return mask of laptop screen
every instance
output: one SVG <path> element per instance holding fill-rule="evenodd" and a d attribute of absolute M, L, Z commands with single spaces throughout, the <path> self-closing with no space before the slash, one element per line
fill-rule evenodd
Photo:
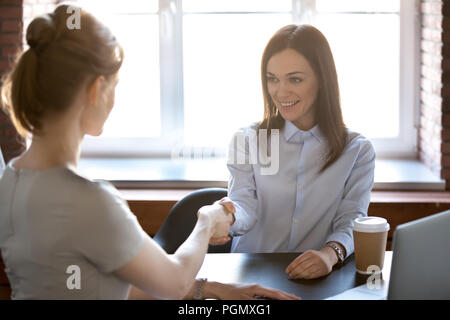
<path fill-rule="evenodd" d="M 398 226 L 394 233 L 393 250 L 393 255 L 388 294 L 388 299 L 450 299 L 450 278 L 449 274 L 450 266 L 450 256 L 448 253 L 450 242 L 450 210 L 436 214 Z"/>
<path fill-rule="evenodd" d="M 0 146 L 0 177 L 1 177 L 5 169 L 5 162 L 3 156 L 3 154 Z"/>

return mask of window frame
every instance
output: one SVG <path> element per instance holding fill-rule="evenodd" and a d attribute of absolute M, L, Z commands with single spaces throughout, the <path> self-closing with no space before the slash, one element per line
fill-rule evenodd
<path fill-rule="evenodd" d="M 150 138 L 141 137 L 135 138 L 87 137 L 83 141 L 81 157 L 101 157 L 105 158 L 118 157 L 171 157 L 174 147 L 183 146 L 184 115 L 183 74 L 183 17 L 182 0 L 159 0 L 159 7 L 158 14 L 159 18 L 160 54 L 160 88 L 161 136 Z M 395 138 L 376 138 L 370 139 L 374 146 L 378 158 L 416 158 L 419 126 L 419 117 L 420 33 L 419 0 L 400 0 L 400 17 L 399 91 L 399 136 Z M 314 6 L 315 0 L 292 0 L 292 14 L 294 23 L 305 23 L 314 16 Z M 223 155 L 222 147 L 216 154 Z"/>

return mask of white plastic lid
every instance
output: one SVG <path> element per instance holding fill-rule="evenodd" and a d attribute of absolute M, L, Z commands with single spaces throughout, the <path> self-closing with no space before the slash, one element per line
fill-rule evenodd
<path fill-rule="evenodd" d="M 371 216 L 369 217 L 364 217 L 358 218 L 354 220 L 354 225 L 353 230 L 359 232 L 384 232 L 389 230 L 390 226 L 386 219 L 379 217 L 375 217 Z"/>

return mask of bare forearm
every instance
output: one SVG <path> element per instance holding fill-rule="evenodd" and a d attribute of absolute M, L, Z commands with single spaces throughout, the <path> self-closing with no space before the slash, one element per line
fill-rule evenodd
<path fill-rule="evenodd" d="M 154 297 L 136 287 L 132 285 L 131 284 L 130 294 L 129 292 L 128 300 L 156 300 L 158 299 Z"/>
<path fill-rule="evenodd" d="M 201 266 L 208 248 L 208 243 L 211 236 L 211 222 L 206 218 L 200 216 L 198 221 L 193 231 L 186 241 L 183 243 L 171 257 L 171 258 L 177 266 L 177 273 L 185 285 L 185 289 L 187 290 L 192 287 L 195 277 Z"/>
<path fill-rule="evenodd" d="M 133 265 L 123 270 L 118 274 L 136 286 L 131 287 L 129 299 L 151 299 L 153 295 L 156 299 L 182 299 L 187 293 L 191 287 L 202 263 L 207 247 L 211 226 L 210 220 L 206 218 L 199 218 L 190 236 L 180 247 L 174 254 L 167 255 L 162 248 L 156 245 L 152 247 L 151 242 L 146 243 L 148 249 L 143 251 L 142 257 Z M 148 259 L 150 263 L 145 262 Z"/>
<path fill-rule="evenodd" d="M 200 209 L 198 213 L 197 222 L 191 234 L 174 254 L 169 255 L 149 237 L 145 240 L 142 248 L 138 255 L 131 261 L 119 269 L 115 271 L 116 275 L 143 290 L 131 289 L 130 298 L 148 298 L 147 293 L 151 296 L 162 299 L 181 299 L 188 293 L 201 266 L 208 247 L 208 242 L 212 236 L 220 237 L 223 234 L 227 234 L 231 220 L 231 216 L 227 215 L 221 205 L 214 206 L 205 206 Z"/>

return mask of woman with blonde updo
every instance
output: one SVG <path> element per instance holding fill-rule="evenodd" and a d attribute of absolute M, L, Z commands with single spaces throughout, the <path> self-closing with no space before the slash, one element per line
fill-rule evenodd
<path fill-rule="evenodd" d="M 195 277 L 201 265 L 211 238 L 218 240 L 227 239 L 232 216 L 226 201 L 201 208 L 197 214 L 198 220 L 190 236 L 173 255 L 169 255 L 145 233 L 123 199 L 111 184 L 92 180 L 79 174 L 77 170 L 81 144 L 85 135 L 99 136 L 102 132 L 104 123 L 113 107 L 115 90 L 124 55 L 123 50 L 109 30 L 90 14 L 80 8 L 75 8 L 80 14 L 80 29 L 69 29 L 66 24 L 69 6 L 61 5 L 54 12 L 34 19 L 28 27 L 26 37 L 30 48 L 20 55 L 11 73 L 5 78 L 2 89 L 2 103 L 19 132 L 24 136 L 31 136 L 32 143 L 25 153 L 9 162 L 0 181 L 0 248 L 12 290 L 12 299 L 101 299 L 156 298 L 167 299 L 192 298 L 199 284 L 203 290 L 203 296 L 224 299 L 251 298 L 256 295 L 281 299 L 296 298 L 280 291 L 249 285 L 242 286 L 196 281 Z"/>

